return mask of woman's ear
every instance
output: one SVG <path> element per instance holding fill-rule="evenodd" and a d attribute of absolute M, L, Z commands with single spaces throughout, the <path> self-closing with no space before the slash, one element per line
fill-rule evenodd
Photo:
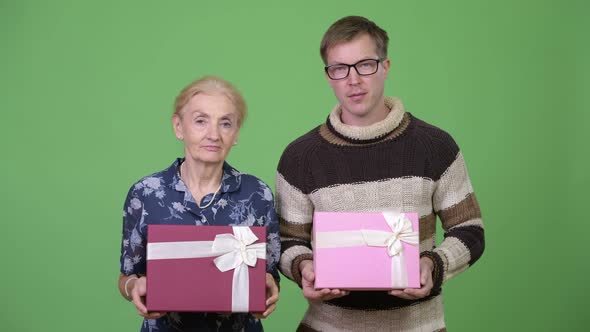
<path fill-rule="evenodd" d="M 240 132 L 239 128 L 238 131 L 235 136 L 234 138 L 234 142 L 232 143 L 234 146 L 238 144 L 238 140 Z"/>
<path fill-rule="evenodd" d="M 182 130 L 181 119 L 180 115 L 175 113 L 172 118 L 172 123 L 175 134 L 176 138 L 182 141 L 184 138 L 183 132 Z"/>

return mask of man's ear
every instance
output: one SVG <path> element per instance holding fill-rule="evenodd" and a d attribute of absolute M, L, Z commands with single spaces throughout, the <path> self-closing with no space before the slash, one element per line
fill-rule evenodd
<path fill-rule="evenodd" d="M 382 61 L 382 65 L 385 72 L 385 76 L 387 79 L 390 70 L 391 64 L 391 62 L 389 58 L 386 58 L 386 59 Z"/>

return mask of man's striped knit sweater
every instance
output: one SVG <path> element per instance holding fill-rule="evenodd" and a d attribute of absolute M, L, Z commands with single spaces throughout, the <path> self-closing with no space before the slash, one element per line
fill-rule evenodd
<path fill-rule="evenodd" d="M 402 212 L 419 212 L 421 256 L 429 256 L 434 262 L 434 288 L 427 298 L 413 301 L 405 300 L 389 295 L 384 291 L 352 291 L 349 295 L 328 302 L 311 303 L 300 328 L 305 331 L 435 331 L 444 329 L 441 287 L 443 283 L 472 265 L 482 254 L 484 247 L 484 233 L 480 210 L 460 150 L 449 134 L 418 119 L 405 111 L 399 99 L 386 97 L 385 103 L 391 110 L 386 119 L 367 127 L 352 127 L 341 122 L 339 105 L 334 109 L 325 123 L 296 140 L 286 148 L 279 163 L 276 183 L 277 197 L 277 210 L 280 219 L 282 248 L 280 271 L 301 286 L 300 261 L 313 258 L 311 244 L 312 215 L 314 211 L 371 211 L 396 210 Z M 436 247 L 435 238 L 437 215 L 444 230 L 444 240 Z"/>

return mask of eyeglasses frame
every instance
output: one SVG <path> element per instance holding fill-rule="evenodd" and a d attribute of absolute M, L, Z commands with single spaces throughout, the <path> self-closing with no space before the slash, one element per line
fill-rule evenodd
<path fill-rule="evenodd" d="M 359 76 L 368 76 L 373 75 L 378 71 L 379 67 L 379 63 L 383 63 L 384 58 L 370 59 L 371 58 L 367 59 L 363 59 L 353 64 L 348 64 L 340 63 L 327 66 L 324 67 L 325 72 L 330 79 L 333 80 L 340 80 L 345 79 L 350 75 L 350 71 L 351 67 L 353 67 Z M 369 60 L 377 61 L 377 64 L 375 72 L 368 74 L 361 74 L 358 70 L 356 66 L 357 65 L 362 62 L 366 61 Z M 348 70 L 346 76 L 339 78 L 336 79 L 331 77 L 329 73 L 329 68 L 333 67 L 335 66 L 347 66 Z"/>

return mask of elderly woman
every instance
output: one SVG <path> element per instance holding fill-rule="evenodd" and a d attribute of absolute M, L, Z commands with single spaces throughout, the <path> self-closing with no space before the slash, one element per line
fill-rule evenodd
<path fill-rule="evenodd" d="M 123 237 L 120 262 L 119 290 L 123 296 L 134 304 L 140 315 L 144 317 L 141 331 L 263 331 L 260 319 L 268 316 L 274 309 L 278 300 L 278 276 L 277 267 L 280 251 L 279 231 L 272 193 L 268 186 L 256 177 L 239 172 L 224 161 L 233 146 L 237 143 L 240 128 L 246 116 L 246 105 L 241 95 L 228 81 L 215 77 L 204 77 L 190 84 L 182 90 L 176 99 L 172 123 L 176 137 L 184 143 L 185 158 L 178 158 L 170 167 L 142 179 L 131 187 L 126 199 L 123 214 Z M 265 312 L 256 315 L 173 312 L 147 312 L 144 300 L 146 292 L 146 237 L 147 224 L 219 225 L 267 226 L 267 252 L 266 269 L 267 307 Z"/>

